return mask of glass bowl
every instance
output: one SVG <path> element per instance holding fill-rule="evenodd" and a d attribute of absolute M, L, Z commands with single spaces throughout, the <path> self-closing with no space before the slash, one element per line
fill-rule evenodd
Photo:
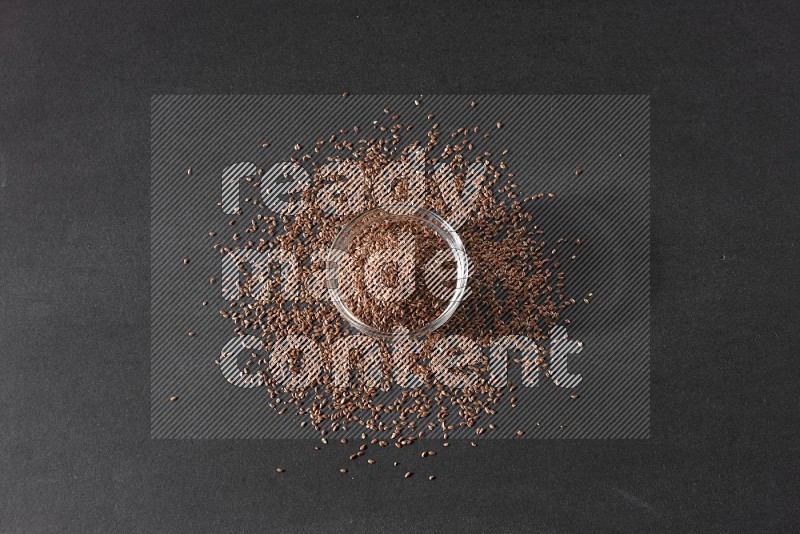
<path fill-rule="evenodd" d="M 392 339 L 406 336 L 413 337 L 422 337 L 444 325 L 452 316 L 465 296 L 469 273 L 468 258 L 461 239 L 454 229 L 439 215 L 427 209 L 409 204 L 394 204 L 366 211 L 352 220 L 342 228 L 329 249 L 325 269 L 326 286 L 331 300 L 345 320 L 359 332 L 382 339 Z M 455 263 L 455 286 L 443 311 L 433 320 L 414 330 L 383 331 L 367 324 L 358 317 L 348 306 L 340 288 L 339 271 L 346 250 L 355 237 L 370 231 L 377 222 L 392 220 L 407 220 L 420 223 L 432 230 L 446 243 Z"/>

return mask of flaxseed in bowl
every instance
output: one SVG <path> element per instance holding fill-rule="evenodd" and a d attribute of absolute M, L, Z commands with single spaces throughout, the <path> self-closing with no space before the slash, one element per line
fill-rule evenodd
<path fill-rule="evenodd" d="M 469 269 L 467 256 L 461 239 L 452 227 L 437 214 L 424 208 L 408 204 L 395 204 L 376 208 L 359 215 L 342 228 L 329 250 L 326 266 L 326 284 L 331 300 L 348 323 L 362 333 L 381 338 L 393 338 L 401 336 L 421 337 L 439 328 L 453 315 L 466 293 Z"/>

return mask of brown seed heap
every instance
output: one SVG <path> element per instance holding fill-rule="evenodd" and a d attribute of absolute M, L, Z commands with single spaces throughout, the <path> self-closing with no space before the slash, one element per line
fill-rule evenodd
<path fill-rule="evenodd" d="M 514 387 L 490 381 L 487 349 L 499 337 L 511 334 L 528 337 L 539 357 L 527 369 L 546 373 L 548 351 L 541 345 L 565 308 L 575 303 L 562 295 L 564 276 L 552 245 L 547 247 L 529 209 L 547 195 L 543 193 L 520 199 L 503 162 L 478 146 L 491 136 L 476 125 L 444 134 L 435 123 L 423 142 L 402 138 L 412 128 L 393 115 L 394 125 L 375 127 L 375 136 L 365 137 L 357 126 L 320 138 L 308 155 L 292 158 L 292 169 L 306 168 L 311 180 L 292 189 L 285 213 L 277 216 L 260 200 L 261 175 L 246 178 L 255 190 L 244 209 L 255 212 L 251 218 L 242 210 L 231 243 L 213 245 L 237 266 L 236 280 L 222 279 L 236 290 L 220 314 L 234 324 L 237 335 L 259 338 L 241 373 L 263 381 L 270 398 L 270 406 L 284 414 L 291 405 L 293 412 L 309 418 L 313 427 L 323 434 L 352 427 L 381 436 L 381 447 L 392 439 L 397 447 L 407 446 L 438 427 L 445 435 L 458 427 L 475 427 L 480 416 L 495 413 L 500 399 Z M 470 262 L 469 294 L 446 324 L 418 342 L 406 339 L 399 347 L 375 338 L 349 344 L 355 333 L 329 300 L 323 283 L 326 253 L 343 225 L 368 209 L 397 202 L 410 202 L 436 212 L 458 229 Z M 364 322 L 387 331 L 399 325 L 411 329 L 437 316 L 445 304 L 420 290 L 401 303 L 371 299 L 357 282 L 355 296 L 348 302 Z M 424 229 L 386 225 L 353 240 L 352 251 L 358 262 L 408 230 L 422 243 L 420 260 L 427 260 L 443 243 Z M 382 284 L 391 287 L 402 273 L 391 266 L 380 272 Z M 395 372 L 400 366 L 416 379 L 413 385 L 397 383 Z M 441 343 L 449 335 L 458 335 L 464 342 L 442 352 Z M 378 375 L 366 376 L 362 365 L 371 359 L 380 364 Z M 442 362 L 457 354 L 466 355 L 457 369 L 444 366 Z M 476 202 L 468 204 L 459 201 L 471 192 Z M 260 264 L 252 259 L 257 254 L 269 254 Z M 349 364 L 342 373 L 341 362 Z M 503 126 L 498 121 L 490 130 Z"/>
<path fill-rule="evenodd" d="M 365 229 L 351 241 L 346 251 L 345 260 L 339 270 L 339 287 L 345 304 L 360 321 L 385 333 L 402 329 L 413 331 L 436 319 L 443 311 L 448 302 L 433 294 L 425 284 L 418 282 L 425 277 L 425 267 L 435 254 L 449 251 L 446 242 L 432 229 L 419 222 L 401 219 L 395 220 L 389 219 Z M 372 279 L 364 273 L 376 274 Z M 407 254 L 409 261 L 402 261 Z"/>

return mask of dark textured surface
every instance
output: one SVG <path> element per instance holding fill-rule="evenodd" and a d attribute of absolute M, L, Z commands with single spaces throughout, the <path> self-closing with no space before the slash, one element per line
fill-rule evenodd
<path fill-rule="evenodd" d="M 796 273 L 798 104 L 797 3 L 706 3 L 694 9 L 656 4 L 601 9 L 594 3 L 501 3 L 488 10 L 477 3 L 356 5 L 238 3 L 237 7 L 139 2 L 70 5 L 0 1 L 0 355 L 0 532 L 362 531 L 603 530 L 778 531 L 798 528 L 796 358 L 797 328 Z M 313 451 L 308 443 L 293 441 L 151 441 L 149 437 L 149 96 L 164 93 L 338 93 L 346 89 L 355 93 L 651 93 L 652 255 L 652 396 L 650 441 L 484 441 L 476 450 L 461 442 L 436 459 L 434 483 L 419 475 L 406 481 L 389 467 L 355 479 L 336 472 L 344 450 Z"/>

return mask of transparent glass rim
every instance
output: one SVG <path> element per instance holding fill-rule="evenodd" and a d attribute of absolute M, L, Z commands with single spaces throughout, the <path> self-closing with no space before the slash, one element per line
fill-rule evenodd
<path fill-rule="evenodd" d="M 453 315 L 463 299 L 467 289 L 469 274 L 469 261 L 462 241 L 458 234 L 447 221 L 433 211 L 409 203 L 398 203 L 387 206 L 374 208 L 359 215 L 346 224 L 338 233 L 329 250 L 325 268 L 326 287 L 331 300 L 344 319 L 359 332 L 382 339 L 395 339 L 405 337 L 423 337 L 444 325 Z M 341 258 L 354 236 L 353 230 L 367 219 L 384 213 L 390 217 L 413 219 L 420 222 L 437 233 L 446 243 L 456 263 L 456 282 L 455 287 L 446 307 L 436 319 L 413 331 L 402 330 L 390 332 L 380 330 L 361 321 L 347 306 L 341 296 L 338 285 L 338 270 Z"/>

